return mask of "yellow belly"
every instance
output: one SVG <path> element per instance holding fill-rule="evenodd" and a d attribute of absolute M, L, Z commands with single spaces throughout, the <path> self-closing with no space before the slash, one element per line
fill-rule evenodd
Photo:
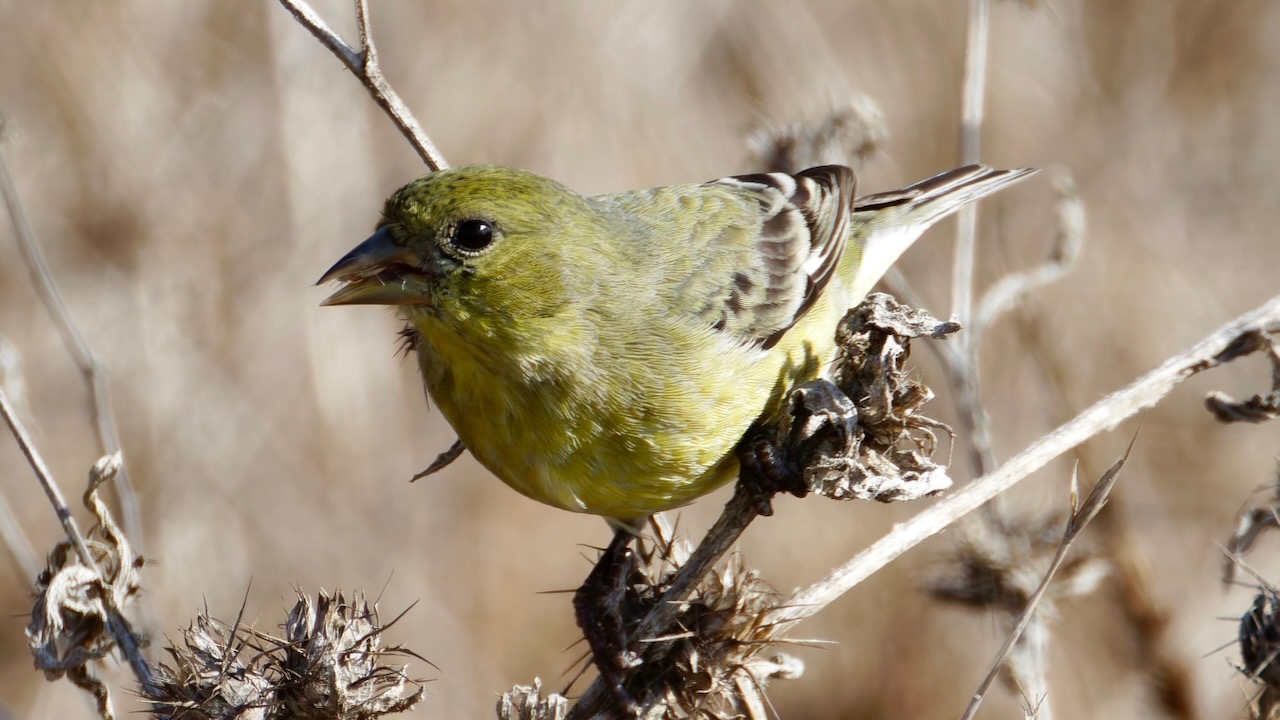
<path fill-rule="evenodd" d="M 534 499 L 563 509 L 625 519 L 640 517 L 683 505 L 737 477 L 736 445 L 754 421 L 775 414 L 792 386 L 817 376 L 833 352 L 830 341 L 817 349 L 803 339 L 811 335 L 806 327 L 769 350 L 738 343 L 711 328 L 673 324 L 647 328 L 647 345 L 628 348 L 624 337 L 602 339 L 560 322 L 523 330 L 538 333 L 537 347 L 557 349 L 552 358 L 520 352 L 520 340 L 501 334 L 470 331 L 464 340 L 454 327 L 436 320 L 417 318 L 419 363 L 428 393 L 477 460 L 512 488 Z M 806 315 L 805 322 L 824 326 L 817 337 L 833 337 L 836 316 L 821 302 Z M 555 343 L 555 332 L 573 334 Z"/>

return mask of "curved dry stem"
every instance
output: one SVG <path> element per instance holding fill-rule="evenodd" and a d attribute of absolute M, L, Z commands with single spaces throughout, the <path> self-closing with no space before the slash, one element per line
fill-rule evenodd
<path fill-rule="evenodd" d="M 993 326 L 997 319 L 1014 308 L 1031 293 L 1064 277 L 1074 266 L 1082 251 L 1086 230 L 1086 212 L 1076 190 L 1074 179 L 1068 171 L 1061 170 L 1054 182 L 1056 192 L 1054 234 L 1047 258 L 1039 265 L 1024 271 L 1010 273 L 999 280 L 984 292 L 976 307 L 970 329 L 970 339 L 975 347 L 979 346 L 984 333 Z"/>

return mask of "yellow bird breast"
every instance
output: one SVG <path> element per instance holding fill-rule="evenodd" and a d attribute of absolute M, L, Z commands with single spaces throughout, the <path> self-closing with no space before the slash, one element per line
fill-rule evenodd
<path fill-rule="evenodd" d="M 681 506 L 737 477 L 736 445 L 753 423 L 776 414 L 790 389 L 818 375 L 832 357 L 831 341 L 816 349 L 803 338 L 833 338 L 838 313 L 823 298 L 779 344 L 767 350 L 737 341 L 711 327 L 673 318 L 653 318 L 644 329 L 645 345 L 635 346 L 636 329 L 615 328 L 633 339 L 630 344 L 618 337 L 595 338 L 593 334 L 610 332 L 608 326 L 590 328 L 558 318 L 541 326 L 524 323 L 520 329 L 464 326 L 433 315 L 410 317 L 419 333 L 418 355 L 427 392 L 476 459 L 512 488 L 531 498 L 563 509 L 625 519 L 640 517 Z M 510 334 L 514 331 L 534 334 L 536 343 Z M 540 355 L 519 348 L 539 348 Z"/>

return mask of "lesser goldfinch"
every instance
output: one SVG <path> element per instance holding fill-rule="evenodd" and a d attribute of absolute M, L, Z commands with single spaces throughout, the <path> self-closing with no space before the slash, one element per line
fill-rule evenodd
<path fill-rule="evenodd" d="M 478 461 L 521 494 L 557 507 L 626 521 L 680 506 L 737 476 L 736 445 L 753 423 L 768 421 L 779 413 L 791 388 L 819 376 L 834 358 L 836 325 L 923 231 L 947 214 L 1030 175 L 1033 169 L 998 170 L 972 164 L 895 191 L 854 198 L 855 173 L 844 166 L 821 166 L 795 173 L 766 173 L 589 197 L 533 173 L 500 167 L 470 166 L 435 172 L 404 185 L 387 200 L 375 233 L 332 266 L 319 280 L 344 282 L 323 304 L 393 304 L 409 326 L 427 393 Z"/>

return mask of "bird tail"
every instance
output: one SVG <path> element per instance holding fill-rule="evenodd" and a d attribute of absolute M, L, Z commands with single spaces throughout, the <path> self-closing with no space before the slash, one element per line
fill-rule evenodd
<path fill-rule="evenodd" d="M 899 190 L 859 197 L 854 200 L 853 227 L 862 226 L 859 266 L 854 291 L 864 296 L 896 260 L 930 226 L 964 206 L 1030 176 L 1039 170 L 1032 168 L 1001 170 L 975 164 L 944 172 Z"/>
<path fill-rule="evenodd" d="M 920 225 L 925 228 L 962 207 L 1000 189 L 1019 181 L 1038 171 L 1035 167 L 1001 170 L 975 164 L 944 172 L 899 190 L 855 198 L 854 214 L 873 213 L 880 217 L 873 224 L 888 222 L 895 225 Z"/>

